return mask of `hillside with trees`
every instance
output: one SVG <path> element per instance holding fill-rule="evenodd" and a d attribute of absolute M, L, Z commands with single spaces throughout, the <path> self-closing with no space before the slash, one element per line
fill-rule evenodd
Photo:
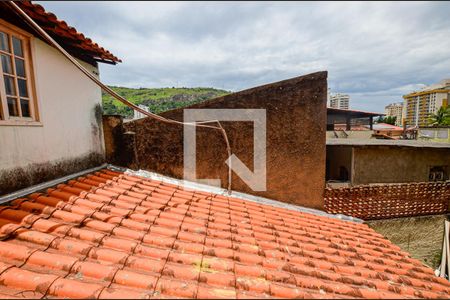
<path fill-rule="evenodd" d="M 131 102 L 137 105 L 141 104 L 149 107 L 150 111 L 158 114 L 165 111 L 186 106 L 231 93 L 229 91 L 211 88 L 174 88 L 131 88 L 115 86 L 110 86 L 113 90 Z M 133 118 L 133 110 L 112 97 L 108 94 L 102 93 L 103 109 L 103 114 L 119 114 L 127 118 Z"/>

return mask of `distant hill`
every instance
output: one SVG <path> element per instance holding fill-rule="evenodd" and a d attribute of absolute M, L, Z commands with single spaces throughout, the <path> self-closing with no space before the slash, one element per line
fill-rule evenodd
<path fill-rule="evenodd" d="M 148 106 L 151 112 L 158 114 L 165 111 L 186 106 L 231 93 L 228 91 L 211 88 L 130 88 L 114 86 L 110 86 L 113 90 L 131 102 L 137 105 L 142 104 Z M 105 114 L 119 114 L 127 118 L 133 118 L 133 110 L 123 104 L 109 95 L 102 92 L 103 112 Z"/>

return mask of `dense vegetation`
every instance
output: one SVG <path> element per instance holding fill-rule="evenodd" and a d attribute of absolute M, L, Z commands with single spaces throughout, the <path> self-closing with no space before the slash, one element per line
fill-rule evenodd
<path fill-rule="evenodd" d="M 384 117 L 379 117 L 377 123 L 383 123 L 393 125 L 395 125 L 396 121 L 396 116 L 388 116 Z"/>
<path fill-rule="evenodd" d="M 158 114 L 165 111 L 186 106 L 224 95 L 229 93 L 228 91 L 211 88 L 131 88 L 111 86 L 113 90 L 131 102 L 137 105 L 141 104 L 149 107 L 150 111 Z M 110 96 L 109 94 L 102 93 L 103 109 L 104 114 L 119 114 L 127 118 L 133 118 L 133 110 Z"/>

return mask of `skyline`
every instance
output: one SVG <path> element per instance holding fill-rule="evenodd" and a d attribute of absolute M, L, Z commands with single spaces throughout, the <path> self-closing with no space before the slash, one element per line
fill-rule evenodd
<path fill-rule="evenodd" d="M 450 77 L 450 42 L 446 37 L 450 36 L 449 3 L 432 2 L 406 3 L 313 3 L 309 2 L 295 3 L 178 3 L 70 2 L 66 3 L 37 1 L 45 8 L 122 59 L 123 63 L 113 66 L 100 64 L 101 80 L 108 84 L 132 87 L 193 87 L 202 86 L 236 91 L 317 71 L 327 70 L 329 86 L 332 92 L 346 93 L 351 96 L 350 108 L 382 112 L 387 104 L 402 101 L 402 95 Z"/>

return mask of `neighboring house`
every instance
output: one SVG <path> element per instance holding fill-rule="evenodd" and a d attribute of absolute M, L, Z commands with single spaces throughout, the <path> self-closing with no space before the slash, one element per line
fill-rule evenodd
<path fill-rule="evenodd" d="M 441 257 L 444 233 L 444 224 L 450 212 L 448 191 L 450 187 L 450 143 L 437 143 L 430 141 L 374 139 L 327 139 L 327 168 L 326 172 L 327 186 L 325 193 L 325 207 L 327 212 L 348 215 L 364 219 L 370 226 L 409 253 L 429 266 L 437 268 L 441 262 Z"/>
<path fill-rule="evenodd" d="M 104 146 L 101 121 L 101 89 L 84 75 L 68 60 L 53 47 L 46 42 L 26 23 L 13 11 L 7 2 L 1 2 L 0 7 L 0 52 L 1 56 L 0 107 L 0 194 L 96 165 L 104 161 Z M 99 76 L 98 62 L 114 64 L 121 60 L 83 35 L 52 14 L 47 12 L 39 5 L 26 1 L 16 3 L 86 68 L 96 76 Z"/>
<path fill-rule="evenodd" d="M 378 123 L 373 125 L 373 136 L 377 138 L 400 139 L 404 132 L 403 128 L 398 126 L 385 123 Z"/>
<path fill-rule="evenodd" d="M 192 185 L 184 190 L 184 182 L 140 172 L 143 177 L 106 170 L 102 170 L 48 190 L 46 194 L 34 194 L 26 198 L 14 200 L 11 206 L 0 209 L 0 295 L 4 298 L 24 297 L 29 298 L 119 299 L 216 298 L 234 299 L 253 298 L 259 299 L 274 298 L 375 298 L 449 298 L 450 284 L 447 279 L 435 276 L 432 269 L 422 264 L 359 220 L 327 214 L 322 212 L 245 195 L 229 197 L 220 195 L 217 190 Z M 16 224 L 22 220 L 26 227 L 22 228 Z M 40 213 L 51 213 L 47 219 Z"/>
<path fill-rule="evenodd" d="M 425 140 L 429 141 L 438 142 L 450 143 L 450 127 L 443 127 L 445 126 L 440 127 L 418 128 L 418 139 L 421 140 Z"/>
<path fill-rule="evenodd" d="M 411 140 L 358 139 L 327 139 L 327 180 L 345 182 L 351 185 L 366 184 L 395 183 L 415 182 L 438 181 L 449 180 L 450 154 L 450 144 Z"/>

